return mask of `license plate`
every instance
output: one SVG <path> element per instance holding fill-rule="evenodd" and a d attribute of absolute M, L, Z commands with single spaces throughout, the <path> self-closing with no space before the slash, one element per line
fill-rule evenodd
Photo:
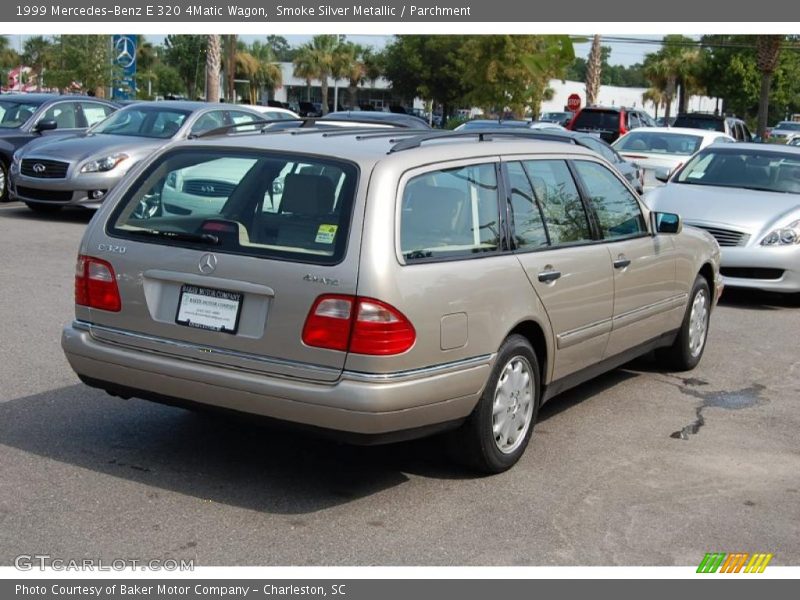
<path fill-rule="evenodd" d="M 176 319 L 176 323 L 185 326 L 233 334 L 237 332 L 243 297 L 243 293 L 189 285 L 182 286 Z"/>

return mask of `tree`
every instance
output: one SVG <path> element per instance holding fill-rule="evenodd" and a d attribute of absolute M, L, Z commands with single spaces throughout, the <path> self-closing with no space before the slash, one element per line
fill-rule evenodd
<path fill-rule="evenodd" d="M 586 100 L 587 105 L 592 105 L 597 104 L 601 81 L 602 69 L 602 50 L 600 42 L 600 35 L 595 34 L 593 39 L 588 61 L 585 80 Z"/>
<path fill-rule="evenodd" d="M 257 97 L 261 90 L 265 88 L 271 92 L 280 87 L 283 83 L 283 73 L 274 53 L 272 47 L 268 44 L 263 44 L 258 41 L 254 41 L 249 48 L 249 54 L 253 56 L 258 62 L 258 67 L 255 72 L 252 82 L 252 89 L 254 93 L 253 102 L 257 102 Z"/>
<path fill-rule="evenodd" d="M 757 66 L 761 79 L 758 114 L 757 136 L 766 137 L 771 84 L 780 56 L 781 47 L 784 41 L 784 35 L 758 35 L 756 39 Z"/>
<path fill-rule="evenodd" d="M 157 95 L 164 97 L 174 95 L 182 90 L 185 84 L 184 80 L 178 70 L 168 64 L 159 63 L 153 68 L 154 84 L 154 89 Z"/>
<path fill-rule="evenodd" d="M 266 45 L 270 50 L 274 59 L 274 60 L 282 62 L 291 62 L 293 59 L 296 52 L 295 50 L 291 48 L 285 37 L 276 35 L 268 35 L 266 39 Z"/>
<path fill-rule="evenodd" d="M 396 37 L 385 49 L 385 76 L 392 84 L 393 92 L 409 100 L 418 97 L 428 100 L 432 104 L 441 104 L 444 118 L 448 117 L 453 107 L 463 103 L 467 95 L 476 85 L 476 81 L 465 81 L 464 73 L 466 65 L 463 48 L 465 41 L 465 36 L 445 35 L 405 35 Z"/>
<path fill-rule="evenodd" d="M 207 102 L 220 102 L 220 82 L 221 60 L 221 40 L 218 34 L 208 35 L 206 57 L 206 88 L 205 93 Z"/>
<path fill-rule="evenodd" d="M 37 91 L 41 90 L 43 83 L 45 70 L 52 67 L 55 59 L 54 52 L 54 47 L 52 41 L 42 36 L 33 36 L 26 40 L 23 47 L 22 62 L 33 70 L 36 76 L 36 83 Z"/>
<path fill-rule="evenodd" d="M 535 79 L 529 90 L 531 98 L 531 111 L 534 118 L 538 117 L 542 100 L 552 99 L 553 92 L 549 87 L 549 80 L 555 78 L 564 80 L 568 69 L 575 59 L 573 39 L 566 35 L 550 35 L 546 36 L 536 36 L 538 40 L 538 50 L 533 54 L 521 57 L 524 63 Z"/>
<path fill-rule="evenodd" d="M 665 106 L 665 97 L 662 90 L 654 87 L 651 87 L 642 94 L 642 100 L 643 104 L 649 102 L 653 104 L 655 108 L 654 111 L 654 115 L 657 120 L 660 106 Z"/>
<path fill-rule="evenodd" d="M 235 77 L 236 69 L 236 55 L 238 51 L 237 34 L 225 34 L 223 48 L 224 58 L 225 88 L 225 95 L 226 101 L 236 103 Z"/>
<path fill-rule="evenodd" d="M 184 92 L 188 98 L 193 99 L 197 97 L 204 70 L 207 36 L 203 35 L 168 35 L 165 41 L 165 62 L 178 72 L 183 82 Z"/>
<path fill-rule="evenodd" d="M 110 39 L 108 35 L 61 35 L 55 51 L 54 67 L 49 71 L 48 79 L 49 83 L 60 89 L 68 89 L 77 84 L 84 90 L 93 92 L 97 97 L 104 97 L 106 88 L 110 87 L 115 79 L 120 78 L 120 68 L 111 66 Z"/>
<path fill-rule="evenodd" d="M 0 36 L 0 68 L 6 69 L 15 67 L 19 65 L 19 55 L 11 46 L 10 42 L 7 36 Z"/>
<path fill-rule="evenodd" d="M 311 41 L 299 47 L 294 60 L 296 76 L 304 78 L 309 84 L 312 79 L 320 80 L 321 88 L 322 112 L 327 115 L 328 109 L 328 79 L 332 76 L 339 79 L 343 70 L 342 51 L 335 35 L 315 35 Z"/>

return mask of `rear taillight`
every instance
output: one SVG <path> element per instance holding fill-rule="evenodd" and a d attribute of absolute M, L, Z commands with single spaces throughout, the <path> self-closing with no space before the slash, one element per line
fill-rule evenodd
<path fill-rule="evenodd" d="M 305 345 L 369 355 L 392 355 L 404 352 L 414 344 L 416 336 L 413 326 L 405 316 L 392 306 L 375 299 L 344 295 L 324 295 L 317 298 L 308 315 L 303 330 L 302 338 Z"/>
<path fill-rule="evenodd" d="M 80 255 L 76 263 L 75 282 L 75 304 L 114 312 L 121 311 L 121 301 L 113 267 L 106 261 L 92 257 Z"/>
<path fill-rule="evenodd" d="M 626 116 L 624 112 L 620 111 L 620 115 L 619 132 L 620 137 L 626 134 L 629 130 L 626 125 Z"/>

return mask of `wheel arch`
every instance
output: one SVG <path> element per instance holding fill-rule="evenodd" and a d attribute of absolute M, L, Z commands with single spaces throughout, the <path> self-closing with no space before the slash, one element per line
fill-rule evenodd
<path fill-rule="evenodd" d="M 506 337 L 516 334 L 523 336 L 528 340 L 532 347 L 539 363 L 540 386 L 544 387 L 548 381 L 552 358 L 551 344 L 543 326 L 535 320 L 531 319 L 527 319 L 516 324 L 508 333 Z"/>

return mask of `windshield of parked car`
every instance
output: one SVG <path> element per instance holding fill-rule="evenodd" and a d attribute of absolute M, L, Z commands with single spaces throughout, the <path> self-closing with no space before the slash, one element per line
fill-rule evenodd
<path fill-rule="evenodd" d="M 217 252 L 276 258 L 321 264 L 331 264 L 340 261 L 344 254 L 358 175 L 356 166 L 346 162 L 301 155 L 252 151 L 178 148 L 159 157 L 128 189 L 110 219 L 109 233 L 129 239 L 146 240 L 155 244 L 185 246 L 199 245 L 210 246 Z"/>
<path fill-rule="evenodd" d="M 692 155 L 701 147 L 703 137 L 699 136 L 686 134 L 676 134 L 665 132 L 633 131 L 616 142 L 613 147 L 618 151 L 625 152 L 642 152 L 650 154 Z"/>
<path fill-rule="evenodd" d="M 800 131 L 800 122 L 789 122 L 785 121 L 777 124 L 774 129 L 786 130 L 795 131 Z"/>
<path fill-rule="evenodd" d="M 39 107 L 39 104 L 28 102 L 22 102 L 6 101 L 4 100 L 0 102 L 0 128 L 5 129 L 13 129 L 18 128 L 31 118 Z"/>
<path fill-rule="evenodd" d="M 166 139 L 173 137 L 178 131 L 191 113 L 189 111 L 171 108 L 145 107 L 135 105 L 118 111 L 92 129 L 91 132 L 95 134 L 108 134 L 139 137 Z"/>
<path fill-rule="evenodd" d="M 583 110 L 577 117 L 573 125 L 573 129 L 602 129 L 615 131 L 619 129 L 620 123 L 620 114 L 616 111 L 588 110 Z"/>
<path fill-rule="evenodd" d="M 800 153 L 765 152 L 757 150 L 723 150 L 711 148 L 693 157 L 676 176 L 673 181 L 686 184 L 744 188 L 757 190 L 790 193 L 800 193 Z"/>
<path fill-rule="evenodd" d="M 707 117 L 699 116 L 680 116 L 674 121 L 673 126 L 678 127 L 701 129 L 712 131 L 725 131 L 724 119 L 720 118 L 716 118 L 712 116 Z"/>

